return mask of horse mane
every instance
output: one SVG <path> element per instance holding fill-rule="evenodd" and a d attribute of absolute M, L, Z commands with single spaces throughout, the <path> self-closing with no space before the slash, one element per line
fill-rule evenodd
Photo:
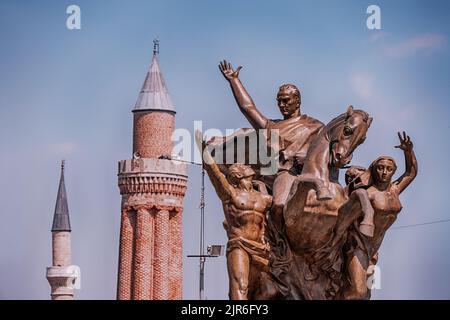
<path fill-rule="evenodd" d="M 339 115 L 330 121 L 326 126 L 327 132 L 330 132 L 335 128 L 343 123 L 347 120 L 347 112 L 346 112 Z M 363 121 L 366 122 L 367 122 L 369 118 L 369 114 L 363 110 L 362 110 L 356 109 L 358 110 L 353 110 L 354 113 L 358 113 L 363 116 Z"/>

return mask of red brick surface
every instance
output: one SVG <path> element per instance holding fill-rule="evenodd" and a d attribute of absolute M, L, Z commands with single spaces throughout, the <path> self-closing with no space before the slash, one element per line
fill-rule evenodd
<path fill-rule="evenodd" d="M 180 171 L 172 172 L 167 165 L 169 160 L 159 160 L 151 163 L 152 168 L 144 168 L 141 158 L 158 158 L 162 155 L 170 155 L 172 147 L 171 137 L 174 127 L 174 115 L 166 112 L 144 112 L 140 111 L 134 113 L 133 152 L 139 152 L 141 159 L 130 162 L 131 166 L 121 169 L 119 164 L 119 186 L 122 197 L 122 207 L 117 298 L 121 300 L 133 299 L 137 300 L 152 299 L 158 300 L 169 299 L 182 299 L 183 272 L 182 265 L 182 204 L 187 184 L 186 176 Z"/>
<path fill-rule="evenodd" d="M 147 300 L 152 299 L 153 273 L 152 249 L 153 247 L 153 216 L 150 215 L 150 212 L 144 209 L 139 209 L 137 212 L 135 244 L 134 267 L 134 274 L 133 283 L 134 281 L 133 296 L 133 300 Z"/>
<path fill-rule="evenodd" d="M 118 287 L 117 292 L 117 298 L 120 300 L 131 300 L 132 278 L 134 247 L 135 213 L 127 210 L 122 210 L 121 223 L 120 243 L 119 264 Z"/>
<path fill-rule="evenodd" d="M 169 285 L 171 289 L 170 294 L 170 300 L 180 300 L 183 298 L 182 293 L 182 285 L 183 277 L 182 246 L 183 239 L 182 236 L 182 209 L 180 212 L 176 213 L 176 212 L 172 215 L 169 223 L 170 227 L 170 249 L 171 253 L 170 257 L 169 266 L 170 274 Z"/>
<path fill-rule="evenodd" d="M 170 295 L 169 274 L 169 257 L 171 253 L 171 246 L 169 240 L 169 211 L 165 210 L 161 210 L 155 214 L 155 232 L 154 255 L 154 279 L 153 277 L 154 284 L 153 299 L 158 300 L 168 300 Z"/>
<path fill-rule="evenodd" d="M 153 111 L 139 111 L 134 113 L 133 142 L 133 153 L 138 152 L 142 158 L 158 158 L 163 155 L 171 155 L 172 145 L 171 137 L 174 129 L 175 119 L 173 113 Z"/>

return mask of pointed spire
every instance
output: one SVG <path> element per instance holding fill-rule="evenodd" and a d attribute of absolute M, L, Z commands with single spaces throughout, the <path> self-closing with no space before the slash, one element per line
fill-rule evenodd
<path fill-rule="evenodd" d="M 56 203 L 53 222 L 52 229 L 51 231 L 71 231 L 68 206 L 65 186 L 64 175 L 65 164 L 65 160 L 62 160 L 61 165 L 61 174 Z"/>
<path fill-rule="evenodd" d="M 175 112 L 175 108 L 172 102 L 162 74 L 159 65 L 157 56 L 159 53 L 159 40 L 155 38 L 154 42 L 153 55 L 151 65 L 146 77 L 133 111 L 151 110 L 155 110 Z"/>

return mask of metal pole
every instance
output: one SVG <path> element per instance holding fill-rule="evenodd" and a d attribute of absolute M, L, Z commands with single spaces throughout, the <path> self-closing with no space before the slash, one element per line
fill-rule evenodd
<path fill-rule="evenodd" d="M 206 259 L 204 255 L 204 219 L 205 197 L 205 187 L 204 182 L 205 174 L 205 170 L 202 166 L 201 181 L 201 190 L 200 211 L 201 215 L 200 236 L 200 256 L 199 260 L 200 264 L 200 275 L 199 292 L 199 296 L 200 300 L 204 300 L 204 275 L 205 261 Z"/>

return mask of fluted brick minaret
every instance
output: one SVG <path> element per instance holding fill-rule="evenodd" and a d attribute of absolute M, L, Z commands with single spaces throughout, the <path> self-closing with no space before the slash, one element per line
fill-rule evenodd
<path fill-rule="evenodd" d="M 71 230 L 64 176 L 64 161 L 62 161 L 61 168 L 61 173 L 57 197 L 52 228 L 52 267 L 47 267 L 47 278 L 51 287 L 51 296 L 52 300 L 72 300 L 74 295 L 73 290 L 77 275 L 74 266 L 71 265 Z"/>
<path fill-rule="evenodd" d="M 172 145 L 171 138 L 175 123 L 175 111 L 158 64 L 158 42 L 154 41 L 155 45 L 151 65 L 133 111 L 134 118 L 133 133 L 133 152 L 132 159 L 119 161 L 118 182 L 122 200 L 117 298 L 121 300 L 168 299 L 182 299 L 182 218 L 183 200 L 187 184 L 187 169 L 185 164 L 178 161 L 170 160 Z"/>

